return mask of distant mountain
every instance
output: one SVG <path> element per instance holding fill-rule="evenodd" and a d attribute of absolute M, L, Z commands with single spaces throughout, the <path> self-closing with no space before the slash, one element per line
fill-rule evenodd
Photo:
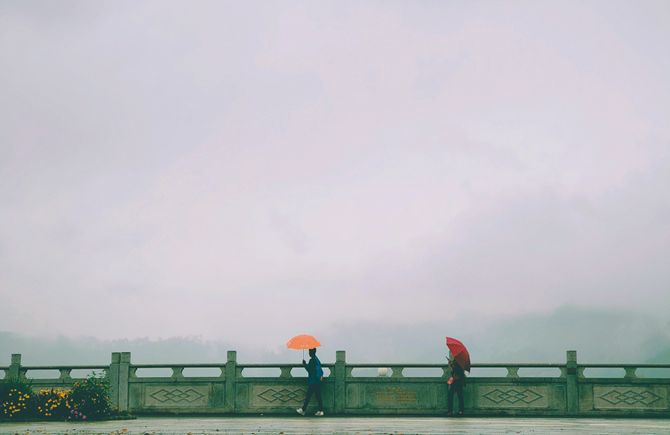
<path fill-rule="evenodd" d="M 330 325 L 320 325 L 312 333 L 323 343 L 317 352 L 324 363 L 334 362 L 336 350 L 345 350 L 347 362 L 356 363 L 444 363 L 447 350 L 444 337 L 451 336 L 462 341 L 469 349 L 473 362 L 486 363 L 530 363 L 565 362 L 566 350 L 577 350 L 579 363 L 670 363 L 670 330 L 643 313 L 608 309 L 594 309 L 566 306 L 550 312 L 519 315 L 513 317 L 493 319 L 477 318 L 463 313 L 445 317 L 444 322 L 423 322 L 410 324 L 375 322 L 359 322 Z M 268 363 L 301 362 L 302 352 L 286 349 L 283 341 L 271 349 L 250 345 L 242 346 L 221 340 L 204 340 L 199 337 L 175 337 L 154 340 L 146 338 L 111 340 L 102 340 L 92 337 L 35 337 L 9 332 L 0 332 L 0 366 L 9 366 L 11 354 L 21 353 L 23 365 L 56 365 L 109 364 L 111 352 L 132 352 L 132 362 L 140 364 L 191 363 L 222 363 L 226 361 L 228 350 L 238 350 L 238 363 Z"/>
<path fill-rule="evenodd" d="M 650 364 L 670 364 L 670 348 L 667 349 L 659 353 L 653 357 L 645 361 L 645 363 Z"/>

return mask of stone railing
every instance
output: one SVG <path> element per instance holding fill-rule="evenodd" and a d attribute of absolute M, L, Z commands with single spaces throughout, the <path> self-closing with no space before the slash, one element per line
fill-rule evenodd
<path fill-rule="evenodd" d="M 670 365 L 666 364 L 581 364 L 576 367 L 576 376 L 579 387 L 578 410 L 579 415 L 618 415 L 624 408 L 629 414 L 662 415 L 669 416 Z M 585 376 L 587 371 L 599 369 L 606 372 L 623 371 L 623 377 L 597 377 Z M 651 373 L 647 376 L 642 377 L 637 374 L 640 369 L 665 373 Z M 658 374 L 666 376 L 661 378 Z"/>
<path fill-rule="evenodd" d="M 34 388 L 68 388 L 80 377 L 71 375 L 73 371 L 80 373 L 89 370 L 103 371 L 110 384 L 110 397 L 113 405 L 136 414 L 172 413 L 177 414 L 293 414 L 302 404 L 307 389 L 306 374 L 301 364 L 238 364 L 236 351 L 229 351 L 225 363 L 201 364 L 131 364 L 131 353 L 113 353 L 110 366 L 21 366 L 21 355 L 12 355 L 12 365 L 0 368 L 8 376 L 33 377 Z M 466 412 L 470 415 L 575 416 L 670 416 L 670 364 L 577 364 L 576 351 L 568 351 L 566 364 L 474 364 L 465 389 Z M 446 412 L 447 379 L 451 376 L 447 364 L 347 364 L 345 351 L 337 351 L 335 363 L 324 363 L 323 400 L 326 413 L 355 415 L 406 414 L 441 415 Z M 50 370 L 56 375 L 49 379 L 37 379 L 29 372 Z M 316 402 L 313 398 L 309 412 L 315 412 Z M 591 376 L 592 372 L 599 372 L 601 377 Z"/>

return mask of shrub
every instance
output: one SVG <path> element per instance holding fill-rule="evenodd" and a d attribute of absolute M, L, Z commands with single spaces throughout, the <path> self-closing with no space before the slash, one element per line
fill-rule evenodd
<path fill-rule="evenodd" d="M 31 380 L 23 378 L 10 378 L 0 381 L 0 420 L 24 420 L 29 419 L 71 421 L 81 420 L 85 421 L 115 418 L 133 418 L 129 414 L 110 409 L 108 381 L 104 377 L 93 372 L 93 374 L 82 380 L 76 381 L 70 390 L 43 389 L 33 394 Z"/>
<path fill-rule="evenodd" d="M 69 413 L 70 407 L 69 400 L 70 390 L 41 389 L 39 393 L 35 395 L 35 404 L 37 416 L 45 420 L 64 420 Z"/>
<path fill-rule="evenodd" d="M 30 385 L 30 381 L 16 378 L 9 378 L 0 383 L 0 418 L 6 418 L 11 419 L 24 418 L 32 413 L 34 406 L 34 399 Z"/>
<path fill-rule="evenodd" d="M 66 406 L 69 410 L 67 417 L 68 420 L 96 420 L 108 418 L 110 414 L 109 391 L 108 382 L 103 375 L 97 375 L 94 371 L 93 374 L 86 377 L 85 379 L 75 382 L 69 395 L 66 401 Z"/>

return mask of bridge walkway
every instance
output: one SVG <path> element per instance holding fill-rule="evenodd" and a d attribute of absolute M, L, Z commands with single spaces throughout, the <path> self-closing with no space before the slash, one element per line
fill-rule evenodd
<path fill-rule="evenodd" d="M 491 418 L 389 417 L 273 417 L 141 417 L 135 420 L 69 423 L 63 422 L 35 423 L 0 423 L 0 434 L 43 435 L 91 435 L 95 434 L 116 435 L 202 434 L 215 435 L 227 434 L 256 435 L 276 434 L 285 435 L 311 434 L 316 435 L 355 435 L 466 434 L 494 435 L 503 434 L 542 435 L 572 434 L 593 435 L 620 435 L 625 434 L 670 435 L 670 419 L 631 419 Z"/>

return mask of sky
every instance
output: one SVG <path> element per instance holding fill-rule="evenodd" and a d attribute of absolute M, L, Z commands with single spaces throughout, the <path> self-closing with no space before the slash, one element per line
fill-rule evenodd
<path fill-rule="evenodd" d="M 381 336 L 423 325 L 443 325 L 437 336 L 464 334 L 476 342 L 488 325 L 576 310 L 603 310 L 651 320 L 670 337 L 670 19 L 668 1 L 264 2 L 76 1 L 0 1 L 0 331 L 37 336 L 93 337 L 99 340 L 194 337 L 275 350 L 299 333 L 327 336 L 354 328 L 379 327 Z M 597 341 L 597 330 L 581 331 Z"/>

